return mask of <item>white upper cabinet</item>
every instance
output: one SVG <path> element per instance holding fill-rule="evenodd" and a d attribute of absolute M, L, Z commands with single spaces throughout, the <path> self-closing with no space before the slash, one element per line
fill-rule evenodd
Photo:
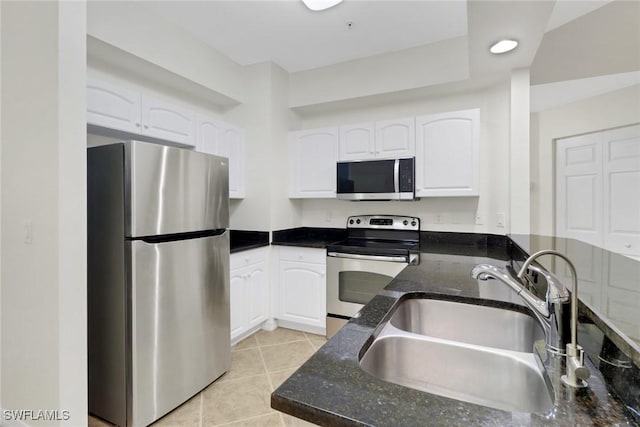
<path fill-rule="evenodd" d="M 222 139 L 224 135 L 224 122 L 198 114 L 196 116 L 196 143 L 195 147 L 197 151 L 205 153 L 214 154 L 218 154 L 222 143 Z"/>
<path fill-rule="evenodd" d="M 479 109 L 468 110 L 416 117 L 416 197 L 441 196 L 479 196 L 479 124 L 480 116 Z"/>
<path fill-rule="evenodd" d="M 225 125 L 220 148 L 218 152 L 220 155 L 229 158 L 229 193 L 231 198 L 243 198 L 245 195 L 245 181 L 244 176 L 245 172 L 244 167 L 245 164 L 244 159 L 245 133 L 243 129 L 230 125 Z"/>
<path fill-rule="evenodd" d="M 327 128 L 290 132 L 289 137 L 290 189 L 289 198 L 336 198 L 336 168 L 339 132 L 337 127 Z"/>
<path fill-rule="evenodd" d="M 193 147 L 196 141 L 195 132 L 196 128 L 195 113 L 188 109 L 101 81 L 90 79 L 87 86 L 87 123 L 105 129 L 123 132 L 127 134 L 118 133 L 116 137 L 127 137 L 129 133 L 131 138 L 141 135 L 152 141 L 159 140 L 176 143 L 184 146 Z"/>
<path fill-rule="evenodd" d="M 195 112 L 154 98 L 143 96 L 141 113 L 142 119 L 143 134 L 156 138 L 171 141 L 190 146 L 195 146 Z"/>
<path fill-rule="evenodd" d="M 375 128 L 373 122 L 353 125 L 341 126 L 339 130 L 340 134 L 339 139 L 339 160 L 343 161 L 352 160 L 361 160 L 375 157 Z"/>
<path fill-rule="evenodd" d="M 390 158 L 409 157 L 414 155 L 415 151 L 415 124 L 414 117 L 409 118 L 380 121 L 375 122 L 375 136 L 376 158 Z"/>
<path fill-rule="evenodd" d="M 141 97 L 139 93 L 101 82 L 89 80 L 87 86 L 87 123 L 95 125 L 127 132 L 140 133 L 141 129 Z"/>
<path fill-rule="evenodd" d="M 350 125 L 340 126 L 339 151 L 339 161 L 360 160 L 365 160 L 379 158 L 393 158 L 414 156 L 415 150 L 415 124 L 414 117 L 400 119 L 388 120 Z"/>
<path fill-rule="evenodd" d="M 244 130 L 209 117 L 198 114 L 196 116 L 196 151 L 222 156 L 229 158 L 229 194 L 230 198 L 242 198 L 245 196 L 244 159 L 244 149 L 245 141 Z"/>

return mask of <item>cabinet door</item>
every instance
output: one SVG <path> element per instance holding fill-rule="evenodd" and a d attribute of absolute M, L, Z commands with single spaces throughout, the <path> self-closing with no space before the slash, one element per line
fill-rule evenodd
<path fill-rule="evenodd" d="M 141 133 L 141 97 L 137 92 L 131 91 L 102 82 L 93 80 L 89 80 L 87 86 L 87 122 L 94 125 L 128 132 Z"/>
<path fill-rule="evenodd" d="M 294 198 L 336 198 L 336 169 L 338 142 L 338 131 L 336 127 L 293 132 L 289 134 L 290 151 L 290 190 L 289 197 Z"/>
<path fill-rule="evenodd" d="M 174 142 L 188 146 L 195 147 L 195 113 L 190 110 L 148 97 L 143 97 L 141 114 L 143 127 L 142 133 L 148 136 Z"/>
<path fill-rule="evenodd" d="M 248 326 L 248 314 L 247 305 L 245 299 L 246 290 L 245 289 L 245 278 L 247 274 L 247 267 L 230 271 L 230 319 L 231 339 L 232 341 L 246 330 Z"/>
<path fill-rule="evenodd" d="M 415 121 L 412 116 L 411 118 L 380 121 L 375 122 L 375 135 L 376 157 L 381 158 L 388 158 L 407 157 L 414 156 L 415 152 Z"/>
<path fill-rule="evenodd" d="M 607 131 L 602 133 L 603 151 L 603 205 L 603 219 L 606 226 L 604 233 L 604 248 L 614 252 L 635 256 L 640 256 L 640 125 L 636 125 Z"/>
<path fill-rule="evenodd" d="M 352 160 L 361 160 L 375 158 L 375 128 L 373 122 L 365 123 L 340 127 L 339 148 L 339 160 L 343 161 Z"/>
<path fill-rule="evenodd" d="M 422 116 L 416 118 L 416 196 L 420 197 L 429 196 L 477 196 L 479 192 L 478 184 L 479 178 L 479 109 Z"/>
<path fill-rule="evenodd" d="M 325 328 L 326 306 L 325 265 L 312 264 L 281 260 L 279 272 L 280 288 L 280 319 Z"/>
<path fill-rule="evenodd" d="M 268 283 L 267 266 L 265 260 L 250 267 L 246 274 L 246 287 L 248 307 L 248 327 L 250 328 L 259 325 L 268 318 L 268 305 L 269 301 L 268 288 Z"/>
<path fill-rule="evenodd" d="M 244 155 L 245 133 L 243 129 L 226 124 L 224 128 L 220 146 L 217 154 L 229 158 L 229 192 L 230 198 L 243 198 L 245 194 L 244 161 Z"/>
<path fill-rule="evenodd" d="M 204 116 L 198 114 L 196 117 L 196 144 L 195 146 L 197 151 L 210 154 L 218 154 L 221 145 L 221 141 L 223 137 L 224 127 L 223 122 Z"/>

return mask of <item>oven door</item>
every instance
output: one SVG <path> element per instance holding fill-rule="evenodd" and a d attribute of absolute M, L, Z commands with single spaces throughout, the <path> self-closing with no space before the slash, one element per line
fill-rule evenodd
<path fill-rule="evenodd" d="M 404 256 L 375 256 L 355 254 L 328 252 L 327 257 L 327 310 L 329 314 L 348 318 L 354 315 L 368 302 L 384 288 L 388 283 L 409 264 Z"/>

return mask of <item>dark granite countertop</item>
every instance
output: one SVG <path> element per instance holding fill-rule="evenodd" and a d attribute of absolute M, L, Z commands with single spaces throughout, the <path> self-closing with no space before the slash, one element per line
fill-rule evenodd
<path fill-rule="evenodd" d="M 293 246 L 316 248 L 325 248 L 330 243 L 345 239 L 346 237 L 346 229 L 330 228 L 302 227 L 275 231 L 272 234 L 272 245 Z"/>
<path fill-rule="evenodd" d="M 230 252 L 234 253 L 265 246 L 269 246 L 269 232 L 263 231 L 232 230 L 230 231 Z"/>
<path fill-rule="evenodd" d="M 470 271 L 478 263 L 488 263 L 502 267 L 511 262 L 524 259 L 527 255 L 506 237 L 473 235 L 464 236 L 447 233 L 429 233 L 421 237 L 420 264 L 407 267 L 378 295 L 272 394 L 271 403 L 273 408 L 320 425 L 341 426 L 416 426 L 428 425 L 465 426 L 583 426 L 639 425 L 640 417 L 638 410 L 640 379 L 637 365 L 616 366 L 601 362 L 599 358 L 608 359 L 619 351 L 606 339 L 592 340 L 590 333 L 594 325 L 581 313 L 579 340 L 587 350 L 586 364 L 592 372 L 588 388 L 579 390 L 563 387 L 559 379 L 564 361 L 548 352 L 544 355 L 546 368 L 554 388 L 555 402 L 554 408 L 544 413 L 528 413 L 510 412 L 464 402 L 383 381 L 366 373 L 358 365 L 360 351 L 371 344 L 373 334 L 385 323 L 396 304 L 404 298 L 414 296 L 451 300 L 509 308 L 521 302 L 512 290 L 496 281 L 478 281 L 470 278 Z M 636 419 L 625 406 L 636 412 Z"/>

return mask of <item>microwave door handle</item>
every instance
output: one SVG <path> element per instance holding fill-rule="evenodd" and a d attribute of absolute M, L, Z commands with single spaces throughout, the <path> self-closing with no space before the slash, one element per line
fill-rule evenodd
<path fill-rule="evenodd" d="M 394 190 L 395 194 L 399 194 L 399 165 L 400 161 L 399 159 L 395 159 L 394 164 Z"/>

